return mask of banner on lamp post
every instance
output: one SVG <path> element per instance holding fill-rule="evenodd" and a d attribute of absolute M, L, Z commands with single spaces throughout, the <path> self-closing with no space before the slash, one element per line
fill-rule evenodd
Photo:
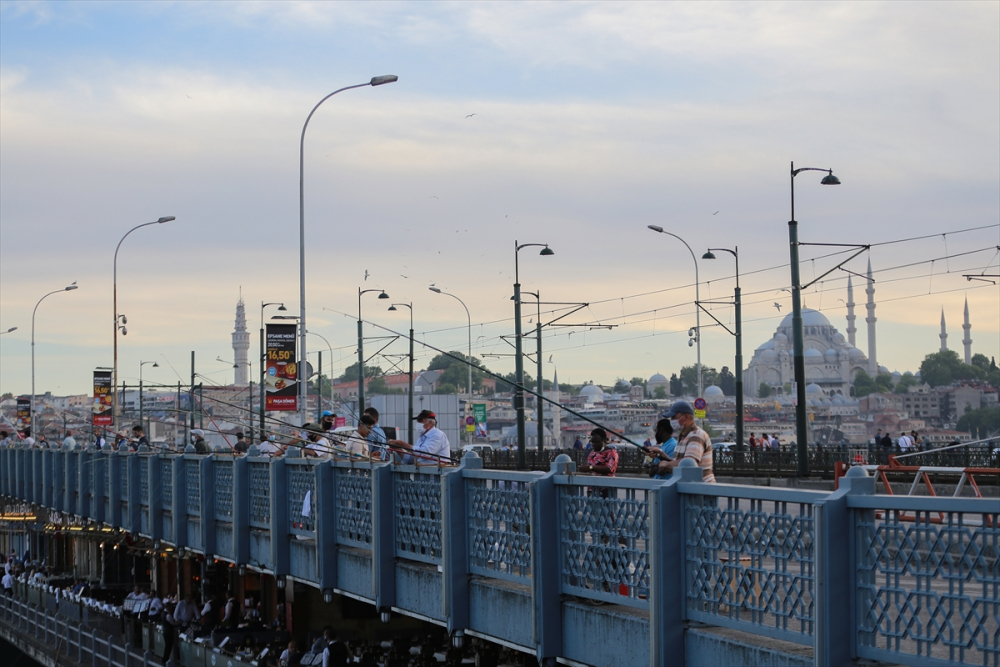
<path fill-rule="evenodd" d="M 474 423 L 472 430 L 476 437 L 486 437 L 487 433 L 487 415 L 486 404 L 473 403 L 473 410 Z"/>
<path fill-rule="evenodd" d="M 296 359 L 296 336 L 297 324 L 266 324 L 266 326 L 266 364 L 265 387 L 265 410 L 270 411 L 294 411 L 298 410 L 297 399 L 297 381 L 298 365 Z"/>
<path fill-rule="evenodd" d="M 16 427 L 18 431 L 22 433 L 31 426 L 32 417 L 31 412 L 31 402 L 29 397 L 18 397 L 16 403 Z"/>
<path fill-rule="evenodd" d="M 92 409 L 94 426 L 109 426 L 113 425 L 112 384 L 112 373 L 108 371 L 93 371 L 93 402 Z"/>

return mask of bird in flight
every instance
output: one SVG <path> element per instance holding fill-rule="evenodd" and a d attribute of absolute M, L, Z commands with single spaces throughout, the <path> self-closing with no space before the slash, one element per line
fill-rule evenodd
<path fill-rule="evenodd" d="M 774 302 L 774 307 L 780 312 L 782 305 L 783 304 L 777 303 L 779 302 Z"/>
<path fill-rule="evenodd" d="M 713 216 L 718 214 L 720 212 L 718 211 L 717 211 L 712 214 Z"/>
<path fill-rule="evenodd" d="M 473 113 L 468 115 L 464 118 L 470 118 L 478 114 L 474 113 Z"/>
<path fill-rule="evenodd" d="M 407 278 L 409 277 L 402 274 L 399 275 L 405 279 L 409 279 Z"/>
<path fill-rule="evenodd" d="M 440 198 L 436 196 L 432 196 L 430 198 L 434 199 L 438 199 Z"/>
<path fill-rule="evenodd" d="M 554 362 L 553 361 L 553 355 L 550 355 L 548 361 L 550 363 Z"/>
<path fill-rule="evenodd" d="M 365 270 L 364 276 L 364 280 L 366 281 L 370 274 L 369 274 L 368 270 Z"/>

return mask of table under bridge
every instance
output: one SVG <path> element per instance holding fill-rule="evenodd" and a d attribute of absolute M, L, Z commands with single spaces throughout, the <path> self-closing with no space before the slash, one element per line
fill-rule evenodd
<path fill-rule="evenodd" d="M 569 457 L 558 456 L 546 473 L 487 470 L 473 453 L 452 469 L 282 457 L 212 455 L 104 452 L 91 449 L 45 450 L 16 447 L 0 451 L 0 491 L 5 503 L 27 505 L 171 546 L 179 554 L 213 557 L 443 626 L 455 636 L 472 635 L 532 654 L 544 661 L 591 665 L 846 664 L 865 659 L 905 665 L 1000 665 L 1000 500 L 877 495 L 874 480 L 861 468 L 852 469 L 834 492 L 703 483 L 700 469 L 684 462 L 669 480 L 578 475 Z"/>

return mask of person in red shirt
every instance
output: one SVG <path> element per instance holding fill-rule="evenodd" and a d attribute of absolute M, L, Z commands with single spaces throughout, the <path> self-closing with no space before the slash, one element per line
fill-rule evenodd
<path fill-rule="evenodd" d="M 587 458 L 587 463 L 580 466 L 579 472 L 589 472 L 596 475 L 605 476 L 615 476 L 619 461 L 618 451 L 608 446 L 608 436 L 606 430 L 599 427 L 592 430 L 590 438 L 591 450 Z"/>

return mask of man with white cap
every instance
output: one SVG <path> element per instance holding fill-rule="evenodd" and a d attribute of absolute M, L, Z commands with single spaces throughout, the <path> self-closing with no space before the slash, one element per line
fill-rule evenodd
<path fill-rule="evenodd" d="M 678 441 L 671 460 L 659 462 L 659 474 L 666 473 L 677 467 L 684 458 L 691 459 L 697 465 L 702 468 L 704 482 L 714 483 L 712 443 L 707 433 L 696 424 L 691 406 L 686 401 L 676 401 L 669 410 L 662 414 L 660 418 L 669 419 L 675 435 Z"/>
<path fill-rule="evenodd" d="M 204 437 L 204 431 L 200 429 L 191 429 L 191 435 L 196 453 L 201 454 L 210 454 L 211 451 L 207 442 Z"/>
<path fill-rule="evenodd" d="M 446 434 L 437 427 L 436 414 L 428 410 L 423 410 L 413 419 L 422 425 L 423 431 L 419 436 L 416 444 L 411 444 L 401 440 L 388 440 L 389 445 L 411 450 L 416 454 L 414 456 L 405 455 L 403 463 L 408 463 L 414 458 L 417 465 L 450 465 L 450 444 Z M 419 452 L 428 455 L 420 457 Z"/>

